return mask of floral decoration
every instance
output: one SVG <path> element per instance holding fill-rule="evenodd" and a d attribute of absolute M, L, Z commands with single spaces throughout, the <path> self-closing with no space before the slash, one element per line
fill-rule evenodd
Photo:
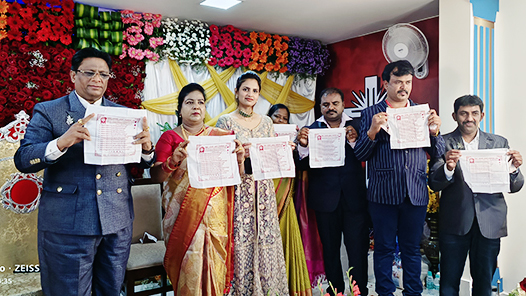
<path fill-rule="evenodd" d="M 7 38 L 7 33 L 5 29 L 7 25 L 7 16 L 6 14 L 8 10 L 9 6 L 9 4 L 5 1 L 1 0 L 3 1 L 0 1 L 0 40 Z"/>
<path fill-rule="evenodd" d="M 264 70 L 268 72 L 273 71 L 283 73 L 287 71 L 289 67 L 285 66 L 289 61 L 288 58 L 289 54 L 287 50 L 289 47 L 288 43 L 289 39 L 287 36 L 273 35 L 262 32 L 251 32 L 250 37 L 253 52 L 252 53 L 251 61 L 248 66 L 250 70 L 260 71 Z"/>
<path fill-rule="evenodd" d="M 524 278 L 521 282 L 517 284 L 517 288 L 510 292 L 509 296 L 526 296 L 526 278 Z"/>
<path fill-rule="evenodd" d="M 63 96 L 73 91 L 74 87 L 70 77 L 71 57 L 75 54 L 74 50 L 59 44 L 55 46 L 45 46 L 41 43 L 33 45 L 15 40 L 4 42 L 0 45 L 0 68 L 5 70 L 0 72 L 0 126 L 4 126 L 15 119 L 14 115 L 23 110 L 28 114 L 32 114 L 33 108 L 36 103 L 55 99 Z M 128 57 L 122 61 L 114 56 L 112 69 L 117 78 L 109 80 L 106 97 L 115 102 L 133 108 L 139 108 L 141 101 L 141 92 L 144 88 L 145 68 L 145 63 Z"/>
<path fill-rule="evenodd" d="M 289 44 L 289 60 L 288 69 L 290 73 L 310 76 L 319 75 L 323 75 L 330 65 L 330 57 L 328 47 L 315 40 L 304 39 L 296 37 L 291 37 Z"/>
<path fill-rule="evenodd" d="M 354 267 L 350 267 L 347 271 L 346 273 L 349 280 L 350 286 L 350 294 L 347 296 L 359 296 L 362 294 L 361 293 L 358 286 L 350 273 L 350 272 L 353 268 Z M 329 293 L 323 293 L 323 289 L 321 283 L 321 279 L 319 279 L 317 285 L 321 295 L 327 296 L 331 296 L 330 295 Z M 338 292 L 333 286 L 331 282 L 329 282 L 329 285 L 336 296 L 345 296 L 344 292 Z"/>
<path fill-rule="evenodd" d="M 120 59 L 113 55 L 112 60 L 112 71 L 116 77 L 115 79 L 110 79 L 105 95 L 107 98 L 117 103 L 130 108 L 138 109 L 141 104 L 142 91 L 144 90 L 144 80 L 146 76 L 145 69 L 145 62 L 129 57 Z"/>
<path fill-rule="evenodd" d="M 167 18 L 162 21 L 165 37 L 165 44 L 163 52 L 167 57 L 181 64 L 194 65 L 201 65 L 210 58 L 211 50 L 209 39 L 210 37 L 210 32 L 208 24 L 197 20 L 187 20 L 179 21 L 175 18 Z"/>
<path fill-rule="evenodd" d="M 14 40 L 26 43 L 33 44 L 40 42 L 52 42 L 52 44 L 57 44 L 70 45 L 72 41 L 71 37 L 74 24 L 73 15 L 74 2 L 71 0 L 51 0 L 46 1 L 40 0 L 25 0 L 23 6 L 16 1 L 7 5 L 3 0 L 0 4 L 0 11 L 5 10 L 7 6 L 7 15 L 0 16 L 0 28 L 3 22 L 6 29 L 5 31 L 9 40 Z M 5 36 L 5 33 L 0 32 L 0 36 Z"/>
<path fill-rule="evenodd" d="M 231 66 L 238 68 L 242 66 L 247 67 L 249 66 L 251 55 L 252 57 L 252 51 L 250 47 L 251 41 L 247 32 L 234 27 L 235 26 L 230 25 L 219 27 L 215 25 L 211 25 L 210 28 L 211 33 L 210 40 L 211 50 L 212 48 L 211 56 L 212 56 L 208 62 L 211 66 L 227 67 Z"/>
<path fill-rule="evenodd" d="M 15 119 L 14 115 L 24 109 L 26 113 L 31 114 L 34 106 L 38 102 L 51 100 L 62 96 L 72 91 L 73 85 L 69 76 L 70 60 L 74 53 L 74 50 L 66 48 L 60 44 L 53 47 L 45 46 L 41 43 L 32 45 L 16 40 L 13 40 L 8 42 L 4 42 L 0 48 L 0 68 L 4 69 L 0 74 L 0 126 L 3 126 Z"/>
<path fill-rule="evenodd" d="M 125 28 L 123 35 L 123 53 L 119 56 L 122 60 L 127 56 L 139 60 L 146 58 L 152 61 L 158 61 L 159 59 L 160 46 L 164 44 L 163 32 L 161 28 L 161 14 L 143 13 L 137 13 L 130 10 L 121 10 L 122 18 Z"/>

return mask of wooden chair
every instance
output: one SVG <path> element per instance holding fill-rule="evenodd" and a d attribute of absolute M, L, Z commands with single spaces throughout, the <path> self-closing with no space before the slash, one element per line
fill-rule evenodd
<path fill-rule="evenodd" d="M 167 276 L 163 264 L 164 255 L 166 250 L 163 239 L 162 226 L 161 184 L 152 184 L 144 181 L 132 186 L 131 191 L 134 206 L 135 218 L 133 224 L 133 232 L 132 243 L 123 286 L 124 295 L 133 295 L 140 296 L 158 294 L 165 296 L 167 291 L 172 291 L 172 286 L 167 286 Z M 152 277 L 161 276 L 161 287 L 135 292 L 135 282 Z M 143 244 L 138 239 L 143 238 L 145 231 L 159 239 L 156 243 L 149 243 Z"/>

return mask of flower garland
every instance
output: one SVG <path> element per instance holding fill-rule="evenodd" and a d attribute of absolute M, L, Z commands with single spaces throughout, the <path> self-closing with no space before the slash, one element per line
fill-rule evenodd
<path fill-rule="evenodd" d="M 250 35 L 253 53 L 248 67 L 252 70 L 260 71 L 264 69 L 265 71 L 269 72 L 273 71 L 283 73 L 289 69 L 285 65 L 289 62 L 288 57 L 289 53 L 287 53 L 289 37 L 277 35 L 273 35 L 262 32 L 251 32 Z"/>
<path fill-rule="evenodd" d="M 309 76 L 320 75 L 324 75 L 325 71 L 329 69 L 330 63 L 329 51 L 326 46 L 321 44 L 320 41 L 304 39 L 296 37 L 292 37 L 289 43 L 289 53 L 290 57 L 288 67 L 290 73 Z"/>
<path fill-rule="evenodd" d="M 220 27 L 211 24 L 210 29 L 211 33 L 210 40 L 210 44 L 212 49 L 211 56 L 212 56 L 208 62 L 212 66 L 218 65 L 220 67 L 227 67 L 232 66 L 238 69 L 240 66 L 249 67 L 250 59 L 252 55 L 252 51 L 250 47 L 251 41 L 246 31 L 243 31 L 231 25 Z"/>
<path fill-rule="evenodd" d="M 210 58 L 211 49 L 209 40 L 210 36 L 210 32 L 208 24 L 197 20 L 192 21 L 188 20 L 178 21 L 174 18 L 167 18 L 162 21 L 164 34 L 166 39 L 163 53 L 169 58 L 176 61 L 181 64 L 196 65 L 201 65 Z"/>
<path fill-rule="evenodd" d="M 53 0 L 49 1 L 37 0 L 25 0 L 26 5 L 21 5 L 15 1 L 8 6 L 7 15 L 7 28 L 6 32 L 8 40 L 24 41 L 30 44 L 35 44 L 39 42 L 54 42 L 59 44 L 68 45 L 72 44 L 72 30 L 74 25 L 73 14 L 74 4 L 72 0 Z"/>
<path fill-rule="evenodd" d="M 130 10 L 122 10 L 122 21 L 125 26 L 125 30 L 123 34 L 123 53 L 119 56 L 122 60 L 127 56 L 139 60 L 146 58 L 152 61 L 159 61 L 159 54 L 160 49 L 159 46 L 164 44 L 164 39 L 160 28 L 161 24 L 161 14 L 141 13 L 136 13 Z"/>

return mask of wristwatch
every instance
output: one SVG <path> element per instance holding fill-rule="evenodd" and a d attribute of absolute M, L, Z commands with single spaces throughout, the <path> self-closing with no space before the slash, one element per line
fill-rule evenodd
<path fill-rule="evenodd" d="M 151 144 L 151 148 L 150 150 L 146 150 L 142 149 L 142 154 L 148 155 L 154 152 L 155 151 L 155 147 L 153 143 Z"/>

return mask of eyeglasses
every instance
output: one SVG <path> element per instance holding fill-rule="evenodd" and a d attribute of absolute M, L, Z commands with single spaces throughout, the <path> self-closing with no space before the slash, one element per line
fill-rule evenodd
<path fill-rule="evenodd" d="M 109 73 L 96 71 L 96 72 L 88 70 L 82 70 L 78 69 L 78 70 L 74 71 L 80 73 L 87 78 L 91 79 L 96 76 L 95 75 L 99 74 L 99 75 L 103 80 L 107 80 L 110 78 L 115 78 L 115 74 L 113 73 Z"/>

